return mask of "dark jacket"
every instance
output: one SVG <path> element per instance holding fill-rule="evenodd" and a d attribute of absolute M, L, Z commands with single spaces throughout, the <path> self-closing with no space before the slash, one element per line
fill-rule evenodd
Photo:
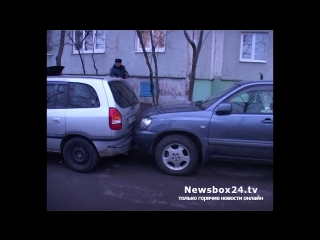
<path fill-rule="evenodd" d="M 110 76 L 113 77 L 120 77 L 124 79 L 126 78 L 126 73 L 127 75 L 128 77 L 129 75 L 127 71 L 126 72 L 125 66 L 121 65 L 119 66 L 121 67 L 117 67 L 116 68 L 115 63 L 112 68 L 110 70 Z"/>

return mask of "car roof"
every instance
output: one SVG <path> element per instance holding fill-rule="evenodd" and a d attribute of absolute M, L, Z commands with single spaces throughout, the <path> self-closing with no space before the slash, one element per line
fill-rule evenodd
<path fill-rule="evenodd" d="M 241 80 L 243 81 L 235 82 L 240 85 L 244 85 L 257 84 L 257 83 L 260 84 L 273 84 L 273 81 L 271 80 L 248 80 L 250 81 Z"/>
<path fill-rule="evenodd" d="M 121 78 L 106 76 L 88 75 L 61 75 L 57 76 L 47 76 L 47 80 L 51 80 L 49 79 L 56 80 L 60 80 L 77 79 L 90 79 L 95 80 L 93 79 L 104 80 L 111 81 L 116 80 L 120 80 Z"/>

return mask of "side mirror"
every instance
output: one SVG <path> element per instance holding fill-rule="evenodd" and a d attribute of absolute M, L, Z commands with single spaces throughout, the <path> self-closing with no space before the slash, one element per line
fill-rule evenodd
<path fill-rule="evenodd" d="M 230 103 L 222 103 L 218 105 L 216 109 L 216 114 L 219 115 L 226 115 L 231 113 L 232 111 L 232 104 Z"/>

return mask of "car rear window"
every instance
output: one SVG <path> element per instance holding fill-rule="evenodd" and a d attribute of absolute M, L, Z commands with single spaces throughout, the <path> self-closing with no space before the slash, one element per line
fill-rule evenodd
<path fill-rule="evenodd" d="M 133 89 L 130 84 L 125 81 L 110 81 L 109 84 L 111 90 L 113 94 L 114 98 L 116 102 L 121 108 L 125 108 L 138 104 L 138 99 Z"/>

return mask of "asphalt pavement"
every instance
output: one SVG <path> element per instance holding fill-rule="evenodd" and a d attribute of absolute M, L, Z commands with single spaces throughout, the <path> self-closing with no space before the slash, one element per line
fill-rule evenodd
<path fill-rule="evenodd" d="M 120 155 L 101 159 L 97 167 L 89 173 L 78 173 L 69 169 L 65 163 L 61 154 L 47 153 L 47 167 L 46 182 L 47 186 L 46 211 L 273 211 L 273 168 L 269 166 L 238 163 L 214 162 L 209 162 L 205 165 L 199 164 L 193 173 L 187 176 L 173 176 L 162 173 L 157 166 L 152 155 L 136 147 L 129 151 L 127 155 Z"/>

